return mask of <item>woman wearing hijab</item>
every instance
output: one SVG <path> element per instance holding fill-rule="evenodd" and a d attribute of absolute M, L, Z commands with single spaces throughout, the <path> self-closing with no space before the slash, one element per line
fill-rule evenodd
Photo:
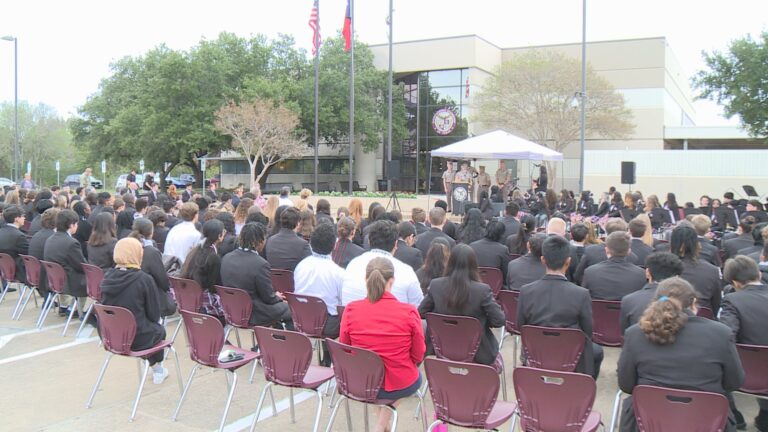
<path fill-rule="evenodd" d="M 157 295 L 157 288 L 151 276 L 140 270 L 143 257 L 143 247 L 139 241 L 133 238 L 124 238 L 117 242 L 114 251 L 115 268 L 107 271 L 101 284 L 102 295 L 101 304 L 122 307 L 131 311 L 136 321 L 136 334 L 130 349 L 137 351 L 150 348 L 165 338 L 165 328 L 159 324 L 160 316 L 160 307 Z M 168 370 L 161 365 L 165 353 L 161 351 L 148 358 L 153 370 L 153 383 L 160 384 L 168 377 Z"/>

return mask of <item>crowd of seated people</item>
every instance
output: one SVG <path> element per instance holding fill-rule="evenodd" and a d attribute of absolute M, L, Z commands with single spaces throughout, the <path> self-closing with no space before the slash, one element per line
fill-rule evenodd
<path fill-rule="evenodd" d="M 366 213 L 359 197 L 334 213 L 328 200 L 317 200 L 312 211 L 308 196 L 293 202 L 289 196 L 262 198 L 258 192 L 202 194 L 172 197 L 155 189 L 152 203 L 130 191 L 119 197 L 85 190 L 71 196 L 62 190 L 41 190 L 27 206 L 4 202 L 0 244 L 0 252 L 11 255 L 22 269 L 19 255 L 28 254 L 61 264 L 67 273 L 66 294 L 58 303 L 62 315 L 75 307 L 81 317 L 86 293 L 82 263 L 93 263 L 106 271 L 104 304 L 123 305 L 139 316 L 141 335 L 134 344 L 138 350 L 164 337 L 164 329 L 153 324 L 172 313 L 168 274 L 195 280 L 203 290 L 200 311 L 226 321 L 215 285 L 243 289 L 253 305 L 249 324 L 293 329 L 293 318 L 284 295 L 273 286 L 272 269 L 291 271 L 295 293 L 322 298 L 328 310 L 323 336 L 376 351 L 384 360 L 386 372 L 381 395 L 398 399 L 413 394 L 423 381 L 417 367 L 433 350 L 421 322 L 428 312 L 476 317 L 483 331 L 474 362 L 492 365 L 499 351 L 499 342 L 491 330 L 505 325 L 505 317 L 488 284 L 480 278 L 480 269 L 499 269 L 503 290 L 519 291 L 517 324 L 580 329 L 588 340 L 576 371 L 598 377 L 603 356 L 602 347 L 592 342 L 592 299 L 621 302 L 620 327 L 626 338 L 619 362 L 619 385 L 624 392 L 646 383 L 729 394 L 744 380 L 734 343 L 768 345 L 768 217 L 759 201 L 742 202 L 727 192 L 721 200 L 703 196 L 697 205 L 678 205 L 674 193 L 667 194 L 663 205 L 657 196 L 611 189 L 595 201 L 591 193 L 547 190 L 527 196 L 511 193 L 501 216 L 489 217 L 478 209 L 471 209 L 460 219 L 447 213 L 447 202 L 438 200 L 431 209 L 414 208 L 408 219 L 373 202 Z M 623 405 L 622 430 L 636 430 L 630 400 Z M 160 357 L 152 360 L 155 382 L 162 383 L 167 375 Z M 761 401 L 757 429 L 768 432 L 768 407 Z M 731 398 L 730 428 L 746 423 Z M 386 424 L 388 410 L 379 410 L 379 422 Z M 322 364 L 329 365 L 332 360 L 324 347 Z M 380 336 L 385 328 L 392 328 L 391 340 Z M 658 371 L 673 364 L 675 373 Z M 131 289 L 121 288 L 133 280 Z"/>

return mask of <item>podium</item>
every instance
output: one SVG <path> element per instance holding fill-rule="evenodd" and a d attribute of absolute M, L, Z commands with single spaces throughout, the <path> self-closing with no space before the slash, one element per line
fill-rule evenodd
<path fill-rule="evenodd" d="M 464 216 L 465 212 L 465 206 L 469 201 L 469 191 L 470 183 L 458 183 L 454 182 L 451 196 L 452 200 L 452 210 L 454 215 Z"/>

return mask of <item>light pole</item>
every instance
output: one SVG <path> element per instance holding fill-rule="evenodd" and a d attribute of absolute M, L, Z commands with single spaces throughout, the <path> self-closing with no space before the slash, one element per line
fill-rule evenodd
<path fill-rule="evenodd" d="M 584 191 L 585 138 L 586 114 L 586 57 L 586 12 L 587 0 L 583 0 L 582 41 L 581 52 L 582 50 L 581 79 L 581 91 L 579 95 L 580 107 L 580 160 L 579 183 L 579 192 Z"/>
<path fill-rule="evenodd" d="M 7 41 L 12 41 L 14 44 L 14 103 L 15 113 L 14 117 L 15 131 L 14 151 L 12 173 L 11 173 L 13 182 L 19 180 L 19 139 L 18 116 L 18 41 L 16 37 L 12 36 L 4 36 L 0 39 Z"/>

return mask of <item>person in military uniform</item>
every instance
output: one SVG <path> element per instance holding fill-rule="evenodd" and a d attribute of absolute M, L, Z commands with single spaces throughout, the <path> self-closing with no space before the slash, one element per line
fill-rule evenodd
<path fill-rule="evenodd" d="M 476 179 L 477 188 L 476 199 L 479 204 L 479 198 L 484 190 L 490 197 L 490 189 L 492 182 L 490 175 L 485 171 L 485 166 L 479 166 L 479 172 Z"/>
<path fill-rule="evenodd" d="M 455 174 L 453 168 L 453 161 L 446 161 L 446 170 L 443 172 L 442 179 L 448 205 L 448 212 L 452 211 L 452 201 L 451 197 L 452 191 L 452 185 Z"/>
<path fill-rule="evenodd" d="M 500 161 L 498 170 L 496 172 L 496 183 L 500 190 L 505 202 L 509 194 L 509 190 L 511 186 L 511 175 L 504 161 Z"/>

